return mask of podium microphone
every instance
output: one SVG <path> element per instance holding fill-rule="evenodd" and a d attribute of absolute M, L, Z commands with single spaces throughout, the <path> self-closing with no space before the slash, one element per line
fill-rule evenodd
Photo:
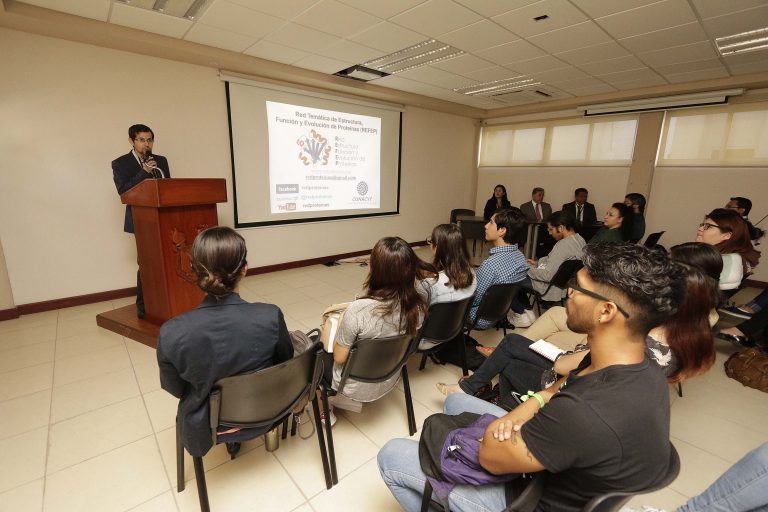
<path fill-rule="evenodd" d="M 155 167 L 152 167 L 152 176 L 157 179 L 162 177 L 162 173 L 161 175 L 160 170 L 156 163 Z M 151 150 L 147 150 L 144 161 L 145 163 L 152 159 L 153 159 L 152 151 Z"/>

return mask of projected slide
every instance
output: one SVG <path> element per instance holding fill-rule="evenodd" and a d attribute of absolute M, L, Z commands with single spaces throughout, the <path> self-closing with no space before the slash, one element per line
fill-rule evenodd
<path fill-rule="evenodd" d="M 266 101 L 269 148 L 269 185 L 271 214 L 280 214 L 334 210 L 348 210 L 380 208 L 381 119 L 376 117 Z"/>

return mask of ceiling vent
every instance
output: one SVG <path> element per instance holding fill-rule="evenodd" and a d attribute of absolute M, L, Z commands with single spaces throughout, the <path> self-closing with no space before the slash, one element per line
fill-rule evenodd
<path fill-rule="evenodd" d="M 198 20 L 207 7 L 212 4 L 213 0 L 112 0 L 116 3 L 151 11 L 180 18 L 191 20 Z"/>

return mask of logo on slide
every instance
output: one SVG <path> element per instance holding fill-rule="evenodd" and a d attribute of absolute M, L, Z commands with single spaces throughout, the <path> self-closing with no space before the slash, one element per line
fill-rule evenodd
<path fill-rule="evenodd" d="M 299 192 L 299 184 L 276 184 L 276 194 L 294 194 Z"/>
<path fill-rule="evenodd" d="M 297 142 L 301 149 L 298 158 L 302 161 L 305 166 L 318 163 L 322 159 L 321 165 L 327 165 L 331 150 L 331 146 L 327 144 L 327 139 L 314 130 L 311 130 L 309 136 L 303 136 L 298 139 Z"/>
<path fill-rule="evenodd" d="M 366 182 L 364 181 L 360 181 L 357 185 L 357 191 L 359 195 L 364 196 L 368 191 L 368 186 Z"/>

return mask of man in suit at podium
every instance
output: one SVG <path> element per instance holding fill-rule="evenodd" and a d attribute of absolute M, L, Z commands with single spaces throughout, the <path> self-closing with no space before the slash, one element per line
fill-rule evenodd
<path fill-rule="evenodd" d="M 145 179 L 157 179 L 170 178 L 169 166 L 166 158 L 152 153 L 154 134 L 148 126 L 140 124 L 130 126 L 128 131 L 130 144 L 132 148 L 130 152 L 112 161 L 113 178 L 118 192 L 121 195 Z M 143 318 L 145 313 L 140 273 L 137 272 L 137 317 Z M 130 205 L 126 205 L 124 231 L 128 233 L 134 233 L 134 228 Z"/>
<path fill-rule="evenodd" d="M 595 224 L 597 220 L 595 208 L 593 204 L 587 202 L 588 196 L 588 190 L 585 188 L 577 188 L 574 193 L 574 201 L 563 205 L 561 210 L 564 212 L 568 212 L 574 215 L 577 225 L 591 225 Z"/>

